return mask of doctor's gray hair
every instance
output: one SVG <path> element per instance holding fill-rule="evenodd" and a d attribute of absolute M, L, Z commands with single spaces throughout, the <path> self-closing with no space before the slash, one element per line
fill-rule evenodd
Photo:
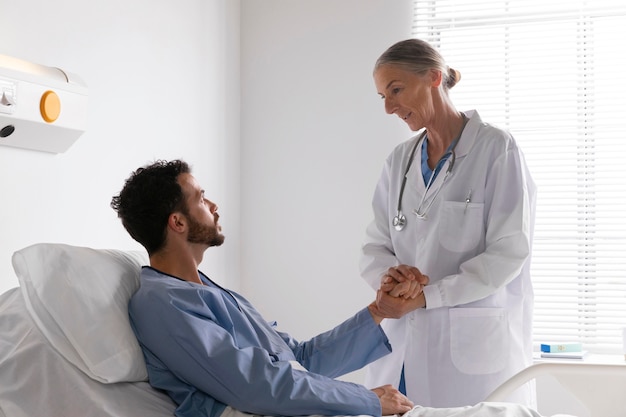
<path fill-rule="evenodd" d="M 443 77 L 443 85 L 445 90 L 452 88 L 460 81 L 461 75 L 459 71 L 449 67 L 438 50 L 425 41 L 413 38 L 401 41 L 396 43 L 387 49 L 377 60 L 374 67 L 374 73 L 382 66 L 388 65 L 401 67 L 408 71 L 421 75 L 432 69 L 440 70 Z"/>

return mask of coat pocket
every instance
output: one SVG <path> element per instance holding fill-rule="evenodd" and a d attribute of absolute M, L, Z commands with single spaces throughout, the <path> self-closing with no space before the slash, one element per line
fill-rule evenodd
<path fill-rule="evenodd" d="M 439 238 L 442 246 L 449 251 L 454 252 L 467 252 L 475 248 L 480 243 L 484 233 L 483 220 L 484 203 L 470 203 L 451 201 L 444 201 L 442 208 L 442 217 L 439 229 Z"/>
<path fill-rule="evenodd" d="M 453 308 L 449 310 L 450 328 L 450 345 L 452 362 L 459 371 L 468 374 L 486 374 L 495 373 L 503 370 L 508 363 L 510 351 L 510 340 L 508 332 L 509 325 L 506 311 L 501 308 Z"/>

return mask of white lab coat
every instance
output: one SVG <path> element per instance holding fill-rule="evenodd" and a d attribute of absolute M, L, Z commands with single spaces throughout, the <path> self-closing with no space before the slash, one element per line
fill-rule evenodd
<path fill-rule="evenodd" d="M 410 313 L 398 320 L 384 320 L 383 326 L 392 344 L 393 352 L 370 365 L 367 370 L 366 383 L 370 388 L 389 383 L 398 386 L 401 370 L 404 363 L 407 396 L 417 404 L 432 407 L 449 407 L 471 405 L 483 401 L 493 389 L 532 362 L 532 321 L 533 293 L 529 270 L 535 206 L 536 189 L 519 148 L 510 134 L 482 122 L 476 110 L 465 113 L 470 118 L 456 147 L 456 163 L 428 212 L 426 220 L 420 220 L 412 212 L 419 204 L 426 187 L 421 171 L 419 147 L 409 173 L 401 206 L 408 221 L 403 231 L 396 231 L 391 224 L 396 212 L 401 183 L 412 146 L 420 135 L 396 147 L 387 159 L 373 198 L 374 219 L 367 229 L 361 260 L 361 275 L 375 290 L 379 287 L 381 278 L 389 267 L 401 264 L 414 265 L 431 278 L 424 290 L 427 307 Z M 534 386 L 529 384 L 515 393 L 511 400 L 531 406 L 535 405 Z M 442 184 L 450 157 L 427 193 L 431 196 Z"/>

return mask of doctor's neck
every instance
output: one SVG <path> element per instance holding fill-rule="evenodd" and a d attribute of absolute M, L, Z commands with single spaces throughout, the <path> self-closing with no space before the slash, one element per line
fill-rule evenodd
<path fill-rule="evenodd" d="M 437 116 L 433 122 L 428 126 L 426 126 L 427 135 L 429 142 L 429 149 L 432 145 L 434 151 L 438 150 L 442 153 L 449 147 L 452 142 L 459 138 L 465 126 L 467 117 L 461 112 L 455 111 L 443 116 Z"/>

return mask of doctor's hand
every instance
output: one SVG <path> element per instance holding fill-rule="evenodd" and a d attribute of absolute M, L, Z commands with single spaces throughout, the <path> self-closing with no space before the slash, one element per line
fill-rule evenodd
<path fill-rule="evenodd" d="M 415 298 L 423 291 L 423 286 L 428 284 L 429 278 L 421 273 L 417 267 L 402 264 L 388 269 L 387 273 L 383 276 L 380 289 L 384 292 L 388 293 L 392 296 L 397 297 L 402 297 L 406 299 L 411 298 Z"/>
<path fill-rule="evenodd" d="M 372 390 L 379 398 L 382 410 L 382 415 L 384 416 L 396 414 L 403 414 L 411 410 L 414 405 L 410 400 L 395 388 L 390 385 L 386 385 L 373 389 Z"/>

